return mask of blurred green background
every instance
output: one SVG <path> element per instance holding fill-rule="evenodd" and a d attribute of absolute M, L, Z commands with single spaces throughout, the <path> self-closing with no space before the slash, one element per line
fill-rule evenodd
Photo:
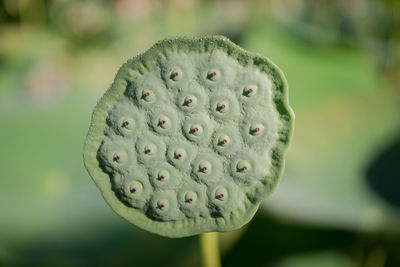
<path fill-rule="evenodd" d="M 295 132 L 287 157 L 286 170 L 281 183 L 273 194 L 263 202 L 254 219 L 242 229 L 221 235 L 220 246 L 224 266 L 400 266 L 400 0 L 257 0 L 253 1 L 169 0 L 0 0 L 0 266 L 201 266 L 197 237 L 174 239 L 163 238 L 141 230 L 116 215 L 106 204 L 84 168 L 82 161 L 83 142 L 89 125 L 92 108 L 113 79 L 120 65 L 133 56 L 145 50 L 158 40 L 175 35 L 195 36 L 213 34 L 223 34 L 246 49 L 266 55 L 279 65 L 286 74 L 290 90 L 290 103 L 296 113 Z"/>

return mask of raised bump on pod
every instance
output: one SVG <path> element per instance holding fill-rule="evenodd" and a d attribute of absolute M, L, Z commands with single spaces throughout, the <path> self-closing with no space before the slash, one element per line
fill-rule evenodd
<path fill-rule="evenodd" d="M 129 189 L 130 193 L 134 194 L 135 195 L 140 195 L 142 193 L 143 189 L 143 184 L 138 181 L 134 181 L 130 184 Z"/>
<path fill-rule="evenodd" d="M 203 113 L 189 118 L 183 122 L 182 128 L 184 136 L 190 141 L 205 146 L 209 143 L 213 128 L 213 122 L 210 117 L 207 113 Z"/>
<path fill-rule="evenodd" d="M 242 159 L 240 160 L 239 160 L 236 166 L 238 172 L 246 172 L 250 170 L 251 168 L 251 164 L 246 160 Z"/>
<path fill-rule="evenodd" d="M 174 157 L 179 160 L 183 160 L 186 156 L 186 150 L 182 148 L 177 148 L 174 152 Z"/>
<path fill-rule="evenodd" d="M 168 209 L 169 203 L 167 199 L 159 199 L 157 202 L 157 208 L 158 208 L 163 211 Z"/>
<path fill-rule="evenodd" d="M 151 144 L 150 142 L 150 144 L 146 144 L 144 148 L 144 153 L 148 155 L 154 155 L 157 151 L 157 146 L 155 144 Z"/>
<path fill-rule="evenodd" d="M 258 90 L 258 87 L 255 85 L 247 85 L 249 86 L 245 86 L 243 90 L 243 95 L 247 97 L 251 97 L 257 94 Z"/>
<path fill-rule="evenodd" d="M 185 195 L 185 201 L 190 204 L 191 204 L 195 203 L 197 199 L 197 195 L 196 193 L 192 191 L 188 191 Z"/>
<path fill-rule="evenodd" d="M 160 116 L 158 122 L 159 120 L 158 126 L 164 129 L 166 129 L 170 127 L 171 126 L 171 122 L 170 118 L 164 115 L 162 115 Z"/>
<path fill-rule="evenodd" d="M 182 181 L 182 177 L 180 172 L 168 163 L 156 161 L 158 162 L 152 166 L 151 167 L 149 176 L 149 180 L 155 190 L 164 190 L 168 189 L 172 190 L 176 190 L 178 186 Z"/>
<path fill-rule="evenodd" d="M 149 182 L 148 177 L 143 169 L 138 166 L 136 166 L 134 170 L 134 174 L 126 176 L 127 175 L 116 175 L 113 177 L 116 188 L 124 190 L 122 191 L 117 191 L 124 194 L 118 194 L 117 197 L 121 197 L 123 201 L 131 207 L 142 209 L 145 205 L 150 195 L 153 190 Z"/>
<path fill-rule="evenodd" d="M 215 198 L 221 201 L 225 201 L 227 200 L 229 196 L 228 197 L 228 192 L 225 187 L 221 187 L 223 186 L 219 187 L 218 187 L 215 192 Z"/>
<path fill-rule="evenodd" d="M 169 180 L 170 174 L 168 170 L 164 169 L 163 169 L 159 171 L 158 174 L 158 178 L 159 180 L 164 182 Z"/>
<path fill-rule="evenodd" d="M 195 124 L 191 126 L 190 129 L 190 134 L 197 136 L 198 136 L 202 135 L 203 131 L 203 127 L 199 124 Z"/>
<path fill-rule="evenodd" d="M 185 97 L 183 105 L 190 107 L 192 107 L 196 105 L 197 103 L 197 99 L 196 97 L 192 95 L 189 95 Z"/>
<path fill-rule="evenodd" d="M 148 166 L 148 167 L 153 166 L 155 158 L 161 160 L 164 155 L 166 150 L 166 146 L 164 140 L 160 137 L 155 135 L 150 131 L 146 131 L 141 133 L 135 144 L 135 147 L 138 154 L 138 162 L 142 163 Z"/>
<path fill-rule="evenodd" d="M 170 79 L 174 81 L 180 81 L 182 78 L 182 73 L 181 69 L 177 68 L 176 68 L 171 72 L 170 77 Z"/>
<path fill-rule="evenodd" d="M 118 151 L 113 154 L 113 161 L 117 163 L 124 163 L 127 159 L 128 156 L 126 152 L 124 151 Z"/>
<path fill-rule="evenodd" d="M 122 120 L 122 125 L 120 126 L 128 130 L 132 130 L 134 127 L 135 121 L 131 118 L 127 118 Z"/>
<path fill-rule="evenodd" d="M 147 89 L 142 91 L 142 99 L 147 102 L 153 102 L 155 99 L 155 94 L 150 90 Z"/>
<path fill-rule="evenodd" d="M 208 71 L 207 74 L 207 79 L 211 80 L 212 81 L 217 81 L 219 79 L 220 75 L 220 71 L 216 69 L 212 69 Z"/>
<path fill-rule="evenodd" d="M 210 162 L 208 161 L 202 161 L 201 163 L 200 161 L 199 167 L 199 171 L 205 174 L 209 174 L 211 171 L 212 166 Z"/>
<path fill-rule="evenodd" d="M 229 111 L 229 105 L 226 101 L 222 101 L 218 103 L 217 106 L 217 111 L 219 111 L 221 113 L 225 113 Z"/>
<path fill-rule="evenodd" d="M 236 96 L 233 95 L 232 91 L 225 89 L 214 90 L 216 91 L 210 96 L 210 109 L 211 113 L 217 120 L 230 121 L 236 120 L 241 117 L 239 104 L 237 100 Z"/>
<path fill-rule="evenodd" d="M 135 137 L 139 133 L 141 129 L 143 124 L 144 116 L 143 112 L 138 109 L 131 100 L 124 99 L 119 103 L 112 108 L 108 115 L 106 120 L 108 125 L 112 128 L 111 130 L 117 134 L 126 137 Z"/>
<path fill-rule="evenodd" d="M 226 135 L 222 135 L 218 137 L 218 145 L 221 146 L 227 146 L 230 142 L 230 137 Z"/>
<path fill-rule="evenodd" d="M 264 126 L 262 124 L 256 123 L 254 124 L 252 124 L 249 129 L 249 133 L 254 136 L 258 136 L 261 135 L 264 129 Z"/>

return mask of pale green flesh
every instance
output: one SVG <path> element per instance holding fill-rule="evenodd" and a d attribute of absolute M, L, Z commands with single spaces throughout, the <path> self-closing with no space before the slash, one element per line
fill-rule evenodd
<path fill-rule="evenodd" d="M 214 231 L 226 231 L 239 228 L 250 220 L 261 202 L 277 184 L 283 168 L 283 158 L 291 135 L 293 115 L 287 101 L 287 87 L 285 79 L 280 70 L 266 58 L 245 51 L 225 38 L 218 36 L 202 38 L 176 38 L 163 40 L 144 53 L 130 60 L 121 67 L 112 85 L 96 106 L 84 149 L 84 159 L 87 169 L 108 203 L 117 213 L 132 223 L 146 230 L 168 237 L 179 237 Z"/>

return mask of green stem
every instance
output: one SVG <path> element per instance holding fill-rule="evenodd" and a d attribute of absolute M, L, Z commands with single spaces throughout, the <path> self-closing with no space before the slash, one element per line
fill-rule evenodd
<path fill-rule="evenodd" d="M 201 255 L 203 267 L 221 267 L 220 257 L 219 255 L 218 236 L 218 232 L 212 232 L 208 233 L 204 233 L 199 236 Z"/>

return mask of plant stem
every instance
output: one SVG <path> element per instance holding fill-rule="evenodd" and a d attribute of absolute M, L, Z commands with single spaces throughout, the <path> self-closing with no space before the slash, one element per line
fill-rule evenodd
<path fill-rule="evenodd" d="M 203 267 L 221 267 L 220 257 L 219 255 L 218 236 L 218 232 L 212 232 L 208 233 L 204 233 L 199 236 L 201 255 Z"/>

